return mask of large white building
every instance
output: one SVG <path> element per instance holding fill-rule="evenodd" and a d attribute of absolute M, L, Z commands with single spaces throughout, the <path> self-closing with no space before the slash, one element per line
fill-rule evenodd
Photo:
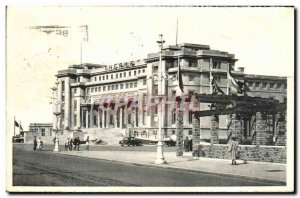
<path fill-rule="evenodd" d="M 157 107 L 148 108 L 145 101 L 151 96 L 156 95 L 160 93 L 158 85 L 154 75 L 157 73 L 159 64 L 159 53 L 150 53 L 148 57 L 142 60 L 132 61 L 128 63 L 120 63 L 112 65 L 101 65 L 93 64 L 71 65 L 65 70 L 58 71 L 57 78 L 58 82 L 57 97 L 59 104 L 55 103 L 54 111 L 62 113 L 56 118 L 54 116 L 54 127 L 62 130 L 67 129 L 71 130 L 80 128 L 82 131 L 98 133 L 105 132 L 123 132 L 135 136 L 147 138 L 157 138 L 158 123 L 157 114 Z M 207 45 L 183 43 L 176 46 L 168 46 L 163 48 L 162 53 L 162 71 L 166 74 L 162 81 L 161 93 L 169 98 L 183 94 L 178 87 L 178 80 L 177 76 L 179 64 L 181 69 L 184 87 L 184 95 L 193 95 L 193 93 L 211 93 L 210 76 L 211 71 L 219 86 L 226 94 L 228 81 L 227 73 L 229 68 L 236 78 L 245 83 L 246 87 L 245 93 L 249 96 L 257 96 L 261 97 L 272 98 L 281 102 L 286 102 L 286 90 L 287 82 L 285 77 L 250 75 L 244 73 L 244 68 L 239 68 L 235 69 L 235 63 L 237 60 L 234 55 L 224 51 L 213 50 Z M 175 108 L 166 107 L 163 113 L 162 128 L 164 138 L 176 133 L 176 117 Z M 192 111 L 185 107 L 183 118 L 184 136 L 192 135 Z M 209 139 L 210 118 L 202 117 L 200 123 L 202 139 Z M 220 116 L 219 127 L 219 133 L 221 138 L 226 138 L 227 130 L 227 125 L 226 116 Z M 193 104 L 193 108 L 202 109 L 208 108 L 208 104 Z M 104 111 L 102 107 L 109 108 L 111 111 Z M 137 102 L 138 100 L 140 104 L 132 104 Z M 120 101 L 124 104 L 119 106 Z M 121 98 L 126 98 L 123 102 Z"/>

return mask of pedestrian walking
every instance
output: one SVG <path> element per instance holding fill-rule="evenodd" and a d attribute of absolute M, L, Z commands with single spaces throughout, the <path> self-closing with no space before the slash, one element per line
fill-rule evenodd
<path fill-rule="evenodd" d="M 41 142 L 41 137 L 39 137 L 37 141 L 37 150 L 41 150 L 42 149 Z"/>
<path fill-rule="evenodd" d="M 72 138 L 70 139 L 69 150 L 72 151 L 73 147 L 73 139 Z"/>
<path fill-rule="evenodd" d="M 86 150 L 89 150 L 89 144 L 90 144 L 89 140 L 89 136 L 87 136 L 86 143 Z"/>
<path fill-rule="evenodd" d="M 238 142 L 236 140 L 237 138 L 236 137 L 232 137 L 232 141 L 229 143 L 228 148 L 228 152 L 232 153 L 231 154 L 232 165 L 237 165 L 236 161 L 238 154 Z"/>
<path fill-rule="evenodd" d="M 69 151 L 70 144 L 70 140 L 71 139 L 67 138 L 67 142 L 65 144 L 65 151 Z"/>
<path fill-rule="evenodd" d="M 77 137 L 75 137 L 73 142 L 74 146 L 74 149 L 76 152 L 77 148 Z"/>
<path fill-rule="evenodd" d="M 34 145 L 33 150 L 36 150 L 37 147 L 37 143 L 36 136 L 34 136 L 33 143 Z"/>
<path fill-rule="evenodd" d="M 189 140 L 187 136 L 186 139 L 184 141 L 184 146 L 185 152 L 189 152 Z"/>
<path fill-rule="evenodd" d="M 80 138 L 78 136 L 77 138 L 77 151 L 79 151 L 80 142 Z"/>
<path fill-rule="evenodd" d="M 193 151 L 193 140 L 192 138 L 189 142 L 189 151 Z"/>

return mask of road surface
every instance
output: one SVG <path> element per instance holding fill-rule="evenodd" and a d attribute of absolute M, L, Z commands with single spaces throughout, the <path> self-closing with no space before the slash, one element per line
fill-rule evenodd
<path fill-rule="evenodd" d="M 18 144 L 14 144 L 13 153 L 13 185 L 16 186 L 145 186 L 154 186 L 158 187 L 167 186 L 181 186 L 185 187 L 198 186 L 267 186 L 280 185 L 277 183 L 272 183 L 243 178 L 237 178 L 229 176 L 222 176 L 213 174 L 171 169 L 149 166 L 129 164 L 124 163 L 93 159 L 64 155 L 58 153 L 54 153 L 49 149 L 42 151 L 33 151 L 31 145 Z"/>

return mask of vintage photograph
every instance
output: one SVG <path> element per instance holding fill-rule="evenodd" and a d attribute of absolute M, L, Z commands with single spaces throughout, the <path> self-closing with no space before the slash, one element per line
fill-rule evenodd
<path fill-rule="evenodd" d="M 6 6 L 6 130 L 7 152 L 6 191 L 11 192 L 160 192 L 294 192 L 294 186 L 294 52 L 294 7 L 250 7 L 154 6 Z"/>

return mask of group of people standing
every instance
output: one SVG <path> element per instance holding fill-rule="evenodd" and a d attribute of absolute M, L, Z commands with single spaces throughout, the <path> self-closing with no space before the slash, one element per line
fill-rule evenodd
<path fill-rule="evenodd" d="M 75 137 L 73 141 L 72 137 L 71 139 L 69 138 L 67 138 L 67 142 L 65 144 L 65 150 L 70 151 L 74 150 L 75 151 L 79 151 L 79 146 L 80 148 L 81 141 L 79 137 Z M 89 136 L 88 136 L 85 143 L 87 146 L 86 145 L 86 150 L 89 150 Z"/>
<path fill-rule="evenodd" d="M 34 145 L 33 150 L 42 150 L 43 146 L 43 141 L 42 141 L 40 136 L 37 140 L 36 136 L 34 136 L 33 143 Z"/>

